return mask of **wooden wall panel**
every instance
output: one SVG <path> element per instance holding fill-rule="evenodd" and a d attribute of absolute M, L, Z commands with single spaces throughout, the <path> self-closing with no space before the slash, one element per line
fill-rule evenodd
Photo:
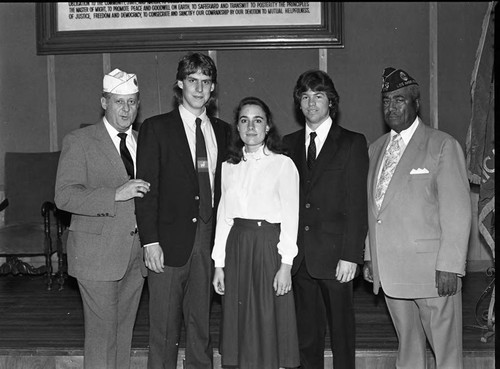
<path fill-rule="evenodd" d="M 55 91 L 57 102 L 57 111 L 58 133 L 59 149 L 61 146 L 62 140 L 66 134 L 75 129 L 79 128 L 81 124 L 89 124 L 94 123 L 100 118 L 102 110 L 100 103 L 100 98 L 102 90 L 103 66 L 103 58 L 101 54 L 81 54 L 77 55 L 56 55 L 54 70 L 55 68 L 56 78 Z"/>

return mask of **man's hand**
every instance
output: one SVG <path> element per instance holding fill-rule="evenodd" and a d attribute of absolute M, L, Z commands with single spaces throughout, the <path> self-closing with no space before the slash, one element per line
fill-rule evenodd
<path fill-rule="evenodd" d="M 339 260 L 336 270 L 336 277 L 339 282 L 342 283 L 350 282 L 355 276 L 357 265 L 356 263 L 348 262 L 350 261 Z"/>
<path fill-rule="evenodd" d="M 150 184 L 140 179 L 132 179 L 116 189 L 115 197 L 115 201 L 126 201 L 135 197 L 144 197 L 145 194 L 150 191 Z"/>
<path fill-rule="evenodd" d="M 274 279 L 273 283 L 273 287 L 276 293 L 276 296 L 284 295 L 288 293 L 292 289 L 291 270 L 292 265 L 282 263 L 280 268 L 277 272 Z"/>
<path fill-rule="evenodd" d="M 216 267 L 214 273 L 213 284 L 215 292 L 219 294 L 220 295 L 224 295 L 225 289 L 224 277 L 224 273 L 223 268 L 219 267 Z"/>
<path fill-rule="evenodd" d="M 157 273 L 162 273 L 164 270 L 164 256 L 162 248 L 159 244 L 155 244 L 144 247 L 144 258 L 146 267 L 151 270 Z"/>
<path fill-rule="evenodd" d="M 458 275 L 455 273 L 436 270 L 436 275 L 435 279 L 436 283 L 436 287 L 438 291 L 439 296 L 451 296 L 457 293 Z"/>
<path fill-rule="evenodd" d="M 373 276 L 372 261 L 365 261 L 363 268 L 363 278 L 367 281 L 371 283 L 373 283 Z"/>

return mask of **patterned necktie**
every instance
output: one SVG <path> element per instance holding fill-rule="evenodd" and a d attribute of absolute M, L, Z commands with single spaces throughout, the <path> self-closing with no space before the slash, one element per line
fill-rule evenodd
<path fill-rule="evenodd" d="M 212 195 L 210 183 L 208 161 L 207 151 L 203 134 L 201 130 L 201 124 L 202 122 L 200 118 L 196 118 L 195 122 L 196 124 L 196 167 L 198 175 L 198 179 L 200 199 L 199 214 L 201 219 L 206 223 L 209 221 L 212 215 Z"/>
<path fill-rule="evenodd" d="M 315 138 L 318 134 L 315 132 L 311 132 L 310 135 L 310 142 L 308 147 L 307 160 L 307 165 L 309 169 L 310 171 L 316 159 L 316 149 Z"/>
<path fill-rule="evenodd" d="M 401 155 L 401 138 L 400 134 L 393 135 L 393 137 L 386 152 L 384 164 L 377 184 L 376 190 L 375 199 L 378 209 L 380 209 L 384 196 L 393 174 L 398 163 Z"/>
<path fill-rule="evenodd" d="M 124 164 L 127 172 L 131 179 L 135 178 L 134 177 L 134 164 L 130 153 L 126 145 L 126 140 L 127 134 L 125 133 L 117 133 L 120 138 L 120 154 Z"/>

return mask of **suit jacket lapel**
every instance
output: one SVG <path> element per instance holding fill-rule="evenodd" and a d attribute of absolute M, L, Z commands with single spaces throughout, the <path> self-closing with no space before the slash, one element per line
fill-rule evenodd
<path fill-rule="evenodd" d="M 125 179 L 129 177 L 119 153 L 116 148 L 102 120 L 95 124 L 95 138 L 98 142 L 98 147 L 109 161 L 111 165 L 112 169 L 116 174 L 116 175 Z"/>
<path fill-rule="evenodd" d="M 220 165 L 225 158 L 223 154 L 222 156 L 221 153 L 225 150 L 221 150 L 225 144 L 225 131 L 222 125 L 220 124 L 215 124 L 215 119 L 210 117 L 209 118 L 209 119 L 215 134 L 217 145 L 217 167 Z"/>
<path fill-rule="evenodd" d="M 324 171 L 325 167 L 334 159 L 335 155 L 338 150 L 339 146 L 338 141 L 340 134 L 340 127 L 336 124 L 334 122 L 328 134 L 319 154 L 312 169 L 311 187 L 315 183 Z"/>
<path fill-rule="evenodd" d="M 171 129 L 167 132 L 173 136 L 168 138 L 169 145 L 174 146 L 174 152 L 177 152 L 179 154 L 178 161 L 180 165 L 186 167 L 188 173 L 192 176 L 192 180 L 197 183 L 197 179 L 196 170 L 194 166 L 193 160 L 186 134 L 184 126 L 178 109 L 175 109 L 175 113 L 174 118 L 171 123 Z"/>
<path fill-rule="evenodd" d="M 297 169 L 299 174 L 301 185 L 300 187 L 305 189 L 307 188 L 306 183 L 307 185 L 308 175 L 309 175 L 307 166 L 305 148 L 305 128 L 296 133 L 297 137 L 295 144 L 293 148 L 292 159 L 296 164 Z"/>
<path fill-rule="evenodd" d="M 370 166 L 372 167 L 370 172 L 371 174 L 368 180 L 368 188 L 370 188 L 368 200 L 371 204 L 370 208 L 374 209 L 375 216 L 378 210 L 375 200 L 375 196 L 378 179 L 378 174 L 380 173 L 381 167 L 387 146 L 390 140 L 390 134 L 388 133 L 383 143 L 377 147 L 374 148 L 374 151 L 371 157 L 376 158 L 376 159 L 370 162 Z"/>
<path fill-rule="evenodd" d="M 425 133 L 425 128 L 422 122 L 420 121 L 419 125 L 413 135 L 397 165 L 395 171 L 386 191 L 380 210 L 381 212 L 384 209 L 394 196 L 397 191 L 407 185 L 410 178 L 410 172 L 413 166 L 413 164 L 418 152 L 421 148 Z"/>

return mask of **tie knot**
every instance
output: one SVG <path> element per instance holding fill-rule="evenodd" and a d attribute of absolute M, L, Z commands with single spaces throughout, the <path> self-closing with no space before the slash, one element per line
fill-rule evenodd
<path fill-rule="evenodd" d="M 392 139 L 393 142 L 397 142 L 399 143 L 402 138 L 400 134 L 399 133 L 395 135 L 394 135 Z"/>
<path fill-rule="evenodd" d="M 127 134 L 128 133 L 125 133 L 121 132 L 123 133 L 118 133 L 118 137 L 119 136 L 121 140 L 126 140 Z"/>
<path fill-rule="evenodd" d="M 200 127 L 201 126 L 202 120 L 200 118 L 196 118 L 195 121 L 197 127 Z"/>
<path fill-rule="evenodd" d="M 311 132 L 310 135 L 311 140 L 314 140 L 317 135 L 317 133 L 315 132 Z"/>

